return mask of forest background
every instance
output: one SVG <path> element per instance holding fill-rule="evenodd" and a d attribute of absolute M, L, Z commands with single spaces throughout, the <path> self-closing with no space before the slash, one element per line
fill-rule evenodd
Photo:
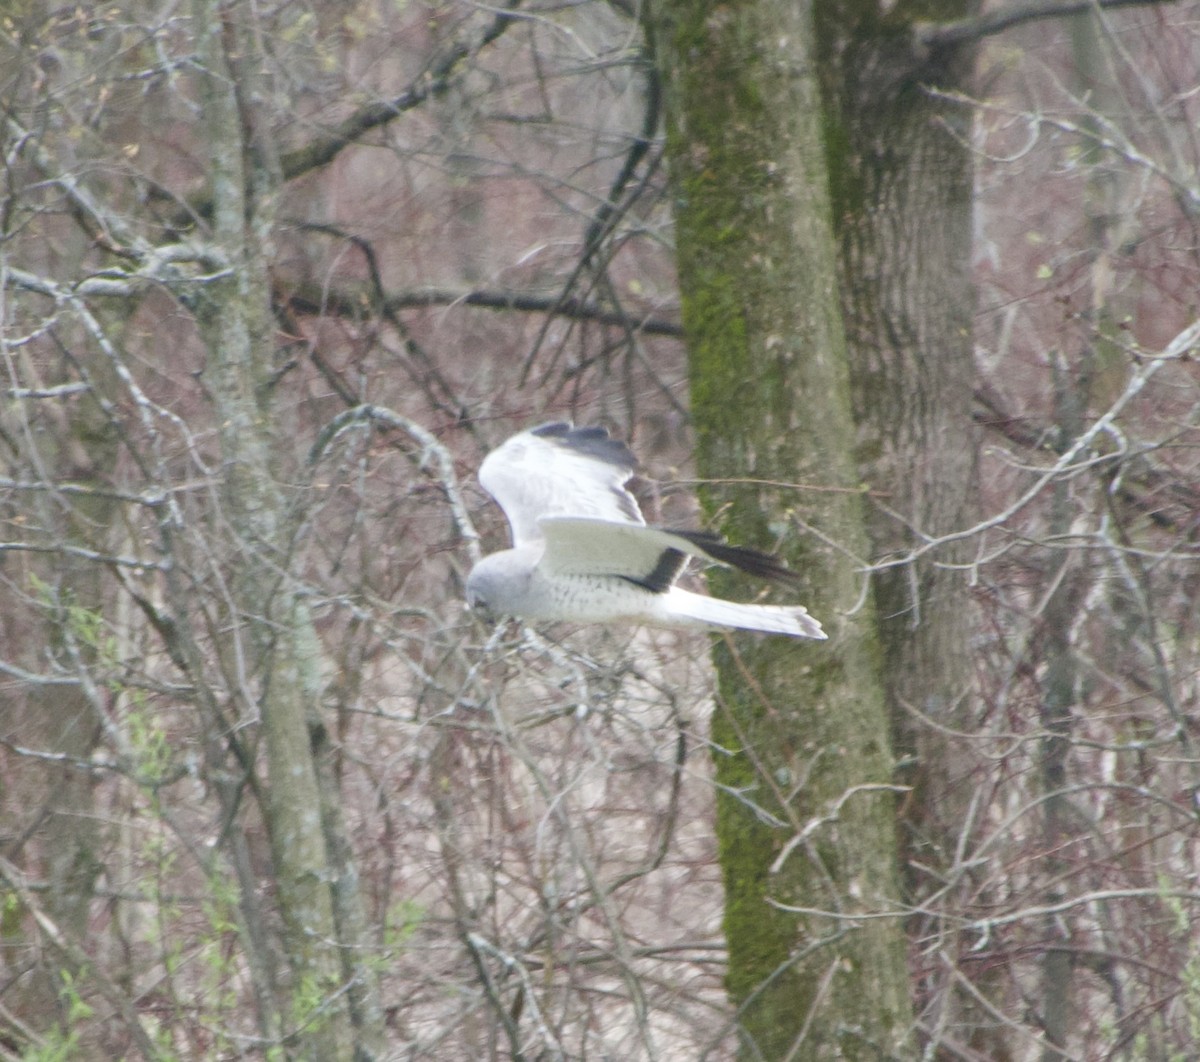
<path fill-rule="evenodd" d="M 1186 1059 L 1200 1035 L 1197 733 L 1200 565 L 1200 231 L 1200 7 L 1190 3 L 781 3 L 346 3 L 170 1 L 62 6 L 12 2 L 0 14 L 0 355 L 0 1053 L 7 1058 L 867 1059 Z M 472 477 L 487 450 L 528 424 L 560 418 L 608 426 L 643 457 L 645 507 L 661 522 L 714 527 L 790 558 L 832 640 L 822 645 L 653 631 L 486 628 L 462 608 L 463 574 L 507 529 Z M 716 574 L 713 587 L 747 596 L 755 588 Z"/>

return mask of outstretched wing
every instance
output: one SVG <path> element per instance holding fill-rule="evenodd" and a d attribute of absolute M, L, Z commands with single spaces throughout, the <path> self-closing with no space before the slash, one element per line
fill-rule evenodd
<path fill-rule="evenodd" d="M 712 532 L 676 530 L 569 516 L 551 516 L 539 521 L 547 546 L 539 567 L 549 575 L 605 575 L 625 579 L 655 593 L 666 593 L 682 571 L 689 555 L 736 568 L 764 579 L 777 582 L 797 582 L 801 578 L 774 556 L 754 549 L 732 545 Z"/>
<path fill-rule="evenodd" d="M 542 425 L 512 437 L 485 458 L 479 472 L 479 482 L 503 509 L 511 529 L 514 546 L 542 539 L 543 533 L 538 521 L 548 517 L 580 517 L 626 527 L 645 525 L 635 498 L 625 487 L 637 467 L 637 460 L 625 444 L 609 437 L 607 430 L 597 427 L 577 428 L 565 421 Z"/>

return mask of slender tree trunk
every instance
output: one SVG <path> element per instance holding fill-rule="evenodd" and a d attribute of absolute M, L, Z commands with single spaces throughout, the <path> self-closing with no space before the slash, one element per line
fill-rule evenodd
<path fill-rule="evenodd" d="M 1071 866 L 1067 851 L 1074 817 L 1066 789 L 1068 756 L 1071 748 L 1072 710 L 1077 700 L 1078 671 L 1073 641 L 1083 585 L 1078 558 L 1066 553 L 1060 570 L 1051 577 L 1055 590 L 1045 605 L 1040 654 L 1045 662 L 1040 718 L 1045 736 L 1040 741 L 1039 759 L 1043 792 L 1041 804 L 1044 856 L 1040 870 L 1049 883 L 1042 896 L 1048 908 L 1062 902 L 1067 893 L 1063 882 L 1069 881 Z M 1061 916 L 1045 915 L 1042 920 L 1041 988 L 1038 1009 L 1046 1040 L 1041 1053 L 1042 1062 L 1063 1062 L 1068 1056 L 1061 1050 L 1069 1040 L 1073 987 L 1073 963 L 1065 920 Z M 1071 519 L 1069 483 L 1055 483 L 1050 526 L 1051 534 L 1068 534 Z M 1065 395 L 1060 391 L 1056 404 L 1062 417 L 1062 437 L 1076 438 L 1077 412 L 1069 413 L 1061 407 Z"/>
<path fill-rule="evenodd" d="M 1067 552 L 1059 569 L 1046 579 L 1054 589 L 1046 601 L 1037 648 L 1042 662 L 1040 716 L 1044 734 L 1039 753 L 1042 793 L 1044 901 L 1048 907 L 1062 901 L 1072 865 L 1080 859 L 1071 849 L 1081 816 L 1068 795 L 1074 717 L 1081 679 L 1076 642 L 1080 634 L 1076 627 L 1089 582 L 1086 560 Z M 1103 402 L 1107 372 L 1125 363 L 1120 344 L 1113 341 L 1122 308 L 1122 293 L 1114 292 L 1112 260 L 1118 248 L 1136 234 L 1137 218 L 1121 211 L 1123 180 L 1094 145 L 1082 158 L 1089 169 L 1084 211 L 1091 231 L 1093 254 L 1090 273 L 1090 298 L 1082 313 L 1095 329 L 1075 358 L 1056 357 L 1054 402 L 1055 448 L 1060 454 L 1083 432 L 1098 390 Z M 1076 961 L 1071 949 L 1071 925 L 1064 918 L 1045 917 L 1038 1011 L 1046 1042 L 1041 1053 L 1042 1062 L 1063 1062 L 1073 1029 Z M 1070 20 L 1076 90 L 1096 110 L 1092 125 L 1105 118 L 1117 127 L 1129 127 L 1130 119 L 1121 90 L 1113 84 L 1099 12 L 1090 12 Z M 1077 485 L 1065 480 L 1054 484 L 1047 531 L 1052 536 L 1069 536 L 1078 511 Z"/>
<path fill-rule="evenodd" d="M 348 847 L 331 853 L 326 830 L 341 828 L 332 793 L 324 792 L 315 746 L 325 747 L 319 710 L 320 648 L 309 612 L 287 572 L 292 531 L 287 518 L 287 499 L 275 475 L 276 431 L 269 404 L 274 334 L 268 268 L 273 239 L 273 202 L 279 178 L 269 138 L 255 129 L 254 80 L 247 57 L 256 54 L 253 42 L 254 13 L 246 6 L 196 0 L 192 8 L 201 63 L 206 73 L 202 100 L 211 150 L 212 236 L 228 273 L 206 286 L 195 312 L 211 361 L 206 377 L 214 402 L 225 469 L 225 500 L 230 524 L 241 541 L 234 586 L 251 663 L 261 679 L 259 706 L 269 776 L 266 810 L 286 951 L 292 974 L 289 1012 L 297 1054 L 314 1062 L 371 1055 L 382 1038 L 377 1010 L 364 1004 L 373 993 L 367 971 L 358 969 L 348 985 L 343 950 L 357 942 L 339 932 L 361 930 L 363 920 L 350 914 L 348 890 L 356 891 L 347 871 Z M 237 71 L 229 56 L 238 56 L 244 65 Z M 351 1021 L 360 1026 L 357 1048 Z"/>
<path fill-rule="evenodd" d="M 704 499 L 738 541 L 782 546 L 795 566 L 810 575 L 810 606 L 832 632 L 830 643 L 801 645 L 782 639 L 731 638 L 718 645 L 719 703 L 712 722 L 719 784 L 717 832 L 725 884 L 730 993 L 740 1010 L 746 1058 L 903 1058 L 911 1021 L 900 919 L 855 917 L 894 911 L 898 897 L 890 751 L 870 608 L 859 608 L 862 585 L 853 568 L 867 547 L 853 454 L 848 376 L 838 302 L 816 84 L 810 61 L 812 34 L 808 6 L 772 0 L 717 7 L 694 0 L 665 0 L 653 9 L 651 26 L 665 85 L 681 291 L 691 359 L 691 391 L 700 475 L 714 480 Z M 750 592 L 733 577 L 713 581 L 720 592 Z M 807 523 L 821 535 L 803 535 Z"/>
<path fill-rule="evenodd" d="M 40 854 L 47 882 L 41 908 L 65 939 L 73 943 L 89 939 L 97 879 L 103 874 L 113 835 L 94 806 L 95 774 L 83 768 L 97 747 L 105 723 L 95 701 L 80 685 L 31 685 L 25 696 L 0 705 L 4 726 L 27 730 L 25 742 L 51 750 L 64 760 L 49 771 L 46 786 L 37 788 L 42 824 L 35 834 L 20 838 L 11 850 L 35 865 Z M 91 391 L 68 413 L 56 405 L 12 398 L 3 412 L 5 439 L 18 444 L 0 459 L 4 473 L 20 478 L 42 473 L 96 492 L 38 500 L 29 516 L 18 521 L 30 529 L 40 545 L 108 552 L 115 543 L 114 522 L 119 508 L 108 495 L 120 447 L 117 434 L 101 403 L 111 398 L 111 375 L 103 361 L 86 365 Z M 33 633 L 25 655 L 32 671 L 40 668 L 48 653 L 66 673 L 85 672 L 105 654 L 110 628 L 105 627 L 107 575 L 97 564 L 65 552 L 47 565 L 34 557 L 24 559 L 25 575 L 18 578 L 9 561 L 8 578 L 42 600 L 46 625 L 6 643 L 9 653 Z M 15 1009 L 31 1028 L 47 1031 L 66 1019 L 63 984 L 87 985 L 87 970 L 71 961 L 66 949 L 40 949 L 36 972 L 14 982 Z M 70 362 L 79 359 L 79 335 L 64 327 Z M 115 316 L 109 337 L 119 335 L 124 320 Z"/>
<path fill-rule="evenodd" d="M 110 833 L 94 806 L 94 775 L 78 766 L 90 758 L 103 731 L 95 705 L 80 686 L 34 686 L 28 700 L 29 718 L 44 745 L 67 758 L 53 773 L 46 794 L 43 846 L 46 875 L 45 911 L 68 941 L 88 940 L 96 882 L 102 872 Z M 59 543 L 101 550 L 110 544 L 114 506 L 101 492 L 108 486 L 107 471 L 114 465 L 116 444 L 96 403 L 88 402 L 72 424 L 56 423 L 60 433 L 40 431 L 41 437 L 59 441 L 41 449 L 36 461 L 61 470 L 61 478 L 99 488 L 96 497 L 76 498 L 68 510 L 43 511 L 43 526 L 62 528 Z M 94 665 L 106 632 L 92 625 L 103 613 L 105 574 L 93 563 L 66 556 L 42 573 L 40 584 L 48 613 L 44 639 L 64 668 L 73 669 Z M 29 1015 L 34 1028 L 47 1029 L 67 1017 L 60 996 L 66 979 L 86 979 L 86 970 L 72 965 L 64 953 L 47 948 L 39 975 L 30 982 Z"/>

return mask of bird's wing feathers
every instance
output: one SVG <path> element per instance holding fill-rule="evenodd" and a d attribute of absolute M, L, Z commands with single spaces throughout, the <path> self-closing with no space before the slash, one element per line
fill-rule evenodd
<path fill-rule="evenodd" d="M 767 580 L 793 582 L 800 578 L 770 554 L 730 544 L 710 532 L 673 530 L 647 526 L 635 500 L 626 487 L 637 466 L 632 451 L 601 428 L 580 428 L 558 421 L 518 434 L 487 456 L 480 469 L 478 480 L 504 511 L 511 528 L 514 547 L 544 543 L 544 549 L 493 555 L 475 567 L 471 579 L 486 565 L 513 564 L 540 572 L 542 589 L 569 587 L 579 619 L 587 617 L 578 576 L 594 577 L 590 592 L 612 598 L 619 579 L 647 591 L 646 595 L 616 596 L 629 607 L 628 617 L 671 626 L 745 629 L 808 638 L 825 638 L 820 625 L 800 606 L 740 604 L 693 594 L 673 585 L 692 555 L 734 567 Z M 546 617 L 544 600 L 531 614 Z M 493 607 L 503 609 L 513 602 L 491 600 Z"/>
<path fill-rule="evenodd" d="M 761 578 L 779 582 L 796 582 L 800 577 L 775 557 L 757 550 L 731 545 L 714 532 L 684 531 L 571 517 L 546 517 L 539 522 L 546 541 L 546 550 L 541 565 L 548 573 L 610 575 L 626 579 L 657 593 L 665 592 L 681 573 L 690 554 L 724 565 L 734 567 Z"/>
<path fill-rule="evenodd" d="M 726 628 L 743 629 L 824 641 L 828 637 L 819 622 L 809 615 L 803 606 L 743 604 L 691 593 L 674 586 L 665 596 L 663 604 L 664 612 L 678 621 L 692 621 L 715 629 Z"/>
<path fill-rule="evenodd" d="M 628 580 L 655 592 L 664 592 L 680 573 L 691 550 L 685 540 L 654 527 L 583 518 L 545 517 L 539 523 L 547 545 L 540 566 L 548 575 L 582 575 L 609 576 Z"/>
<path fill-rule="evenodd" d="M 502 508 L 510 524 L 514 546 L 541 539 L 540 520 L 549 517 L 583 517 L 629 527 L 645 524 L 635 498 L 624 488 L 638 465 L 631 451 L 621 442 L 611 439 L 604 428 L 578 428 L 559 422 L 544 425 L 516 435 L 485 457 L 479 472 L 480 483 Z"/>
<path fill-rule="evenodd" d="M 762 579 L 772 582 L 797 585 L 803 582 L 803 576 L 787 567 L 777 556 L 756 549 L 731 544 L 716 532 L 689 530 L 670 530 L 670 535 L 683 539 L 689 544 L 688 552 L 719 564 L 735 568 Z"/>

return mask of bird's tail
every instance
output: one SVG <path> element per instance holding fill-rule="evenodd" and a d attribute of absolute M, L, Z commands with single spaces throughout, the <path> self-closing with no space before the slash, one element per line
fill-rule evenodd
<path fill-rule="evenodd" d="M 668 613 L 686 623 L 717 629 L 730 628 L 821 640 L 828 638 L 819 622 L 810 616 L 803 606 L 762 605 L 737 603 L 692 593 L 673 586 L 664 597 Z"/>

